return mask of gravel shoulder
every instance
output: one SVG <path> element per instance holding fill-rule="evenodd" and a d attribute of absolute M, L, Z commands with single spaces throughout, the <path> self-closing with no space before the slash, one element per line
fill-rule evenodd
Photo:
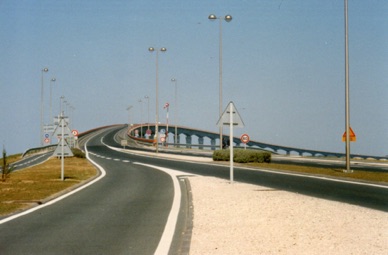
<path fill-rule="evenodd" d="M 388 213 L 352 205 L 292 193 L 260 186 L 235 182 L 231 184 L 226 180 L 210 177 L 195 176 L 189 178 L 192 192 L 194 211 L 193 230 L 190 250 L 190 254 L 285 254 L 388 254 Z"/>

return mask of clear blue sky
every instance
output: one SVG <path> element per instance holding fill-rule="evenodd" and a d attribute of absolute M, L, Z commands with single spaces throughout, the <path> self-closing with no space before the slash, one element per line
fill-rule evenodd
<path fill-rule="evenodd" d="M 245 127 L 234 131 L 236 136 L 246 133 L 254 140 L 287 146 L 345 153 L 345 145 L 341 140 L 345 125 L 344 2 L 340 0 L 239 0 L 194 1 L 172 0 L 157 1 L 133 0 L 88 0 L 78 1 L 27 0 L 23 1 L 1 0 L 0 5 L 0 71 L 1 111 L 0 140 L 10 155 L 40 145 L 40 101 L 42 68 L 46 67 L 50 70 L 44 76 L 45 123 L 49 121 L 49 95 L 50 79 L 56 77 L 53 87 L 53 114 L 58 114 L 61 94 L 75 109 L 71 115 L 73 128 L 81 132 L 103 125 L 128 122 L 128 116 L 135 124 L 147 120 L 147 105 L 143 102 L 143 117 L 141 119 L 139 99 L 150 96 L 150 122 L 155 121 L 155 54 L 148 51 L 149 47 L 167 47 L 167 52 L 159 55 L 160 120 L 165 121 L 164 102 L 170 102 L 170 123 L 174 123 L 174 85 L 170 78 L 176 78 L 178 86 L 178 124 L 218 132 L 217 122 L 219 113 L 218 81 L 219 22 L 208 21 L 208 14 L 233 15 L 231 23 L 223 22 L 223 108 L 230 101 L 234 102 L 245 123 Z M 357 136 L 357 142 L 351 144 L 351 153 L 388 155 L 388 0 L 349 0 L 349 32 L 351 125 Z M 126 107 L 133 105 L 129 115 Z"/>

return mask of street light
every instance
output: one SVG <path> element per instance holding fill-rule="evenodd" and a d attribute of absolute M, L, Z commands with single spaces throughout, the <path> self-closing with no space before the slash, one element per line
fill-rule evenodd
<path fill-rule="evenodd" d="M 54 76 L 50 81 L 50 109 L 49 122 L 52 123 L 53 123 L 52 114 L 52 84 L 55 83 L 56 79 Z"/>
<path fill-rule="evenodd" d="M 143 111 L 142 102 L 143 102 L 140 98 L 138 101 L 140 105 L 140 136 L 142 139 L 143 135 L 143 126 L 142 128 L 143 124 Z"/>
<path fill-rule="evenodd" d="M 147 130 L 149 130 L 149 96 L 145 95 L 147 96 L 144 96 L 144 97 L 147 101 Z"/>
<path fill-rule="evenodd" d="M 159 49 L 156 49 L 152 47 L 151 46 L 148 50 L 152 53 L 154 51 L 156 51 L 156 108 L 155 127 L 156 145 L 156 153 L 158 153 L 158 146 L 159 132 L 158 127 L 159 118 L 158 99 L 158 64 L 159 52 L 166 52 L 167 50 L 167 49 L 163 47 Z"/>
<path fill-rule="evenodd" d="M 174 78 L 173 77 L 170 81 L 175 83 L 175 110 L 174 108 L 175 114 L 175 121 L 174 119 L 175 125 L 175 141 L 174 141 L 176 145 L 178 142 L 178 138 L 177 140 L 178 135 L 177 131 L 178 113 L 177 115 L 178 110 L 177 99 L 177 80 Z"/>
<path fill-rule="evenodd" d="M 349 92 L 349 63 L 348 30 L 348 1 L 344 0 L 345 32 L 345 123 L 346 135 L 345 139 L 346 147 L 346 169 L 343 171 L 346 173 L 350 173 L 354 172 L 350 169 L 350 113 Z"/>
<path fill-rule="evenodd" d="M 229 22 L 233 19 L 231 15 L 226 15 L 223 17 L 218 17 L 214 14 L 210 14 L 208 18 L 209 20 L 213 21 L 217 19 L 219 19 L 219 116 L 220 118 L 223 112 L 222 103 L 222 20 L 226 20 L 224 21 Z M 220 129 L 220 149 L 222 149 L 223 126 L 221 124 Z"/>
<path fill-rule="evenodd" d="M 44 131 L 43 128 L 44 123 L 43 119 L 44 113 L 44 73 L 47 72 L 48 72 L 48 68 L 43 68 L 41 71 L 41 113 L 40 120 L 41 124 L 40 126 L 41 132 L 40 136 L 41 146 L 43 146 L 43 135 Z"/>

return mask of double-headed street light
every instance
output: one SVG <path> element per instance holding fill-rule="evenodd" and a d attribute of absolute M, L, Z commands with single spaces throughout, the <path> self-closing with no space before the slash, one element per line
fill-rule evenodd
<path fill-rule="evenodd" d="M 156 51 L 156 108 L 155 127 L 156 145 L 156 153 L 158 153 L 158 146 L 159 132 L 158 127 L 159 117 L 158 98 L 158 64 L 159 52 L 166 52 L 167 50 L 167 49 L 163 47 L 159 49 L 156 49 L 152 47 L 151 46 L 148 50 L 152 53 L 152 52 Z"/>
<path fill-rule="evenodd" d="M 230 22 L 232 20 L 232 16 L 230 15 L 226 15 L 223 17 L 218 17 L 214 14 L 210 14 L 208 18 L 208 19 L 212 21 L 218 19 L 219 19 L 219 116 L 220 118 L 223 112 L 222 99 L 222 21 L 225 20 L 226 22 Z M 222 144 L 223 128 L 221 124 L 220 129 L 220 149 L 222 149 Z"/>
<path fill-rule="evenodd" d="M 44 128 L 44 122 L 43 118 L 44 114 L 44 73 L 47 72 L 48 72 L 48 68 L 43 68 L 41 71 L 41 105 L 40 122 L 40 143 L 42 147 L 44 144 L 43 138 Z"/>

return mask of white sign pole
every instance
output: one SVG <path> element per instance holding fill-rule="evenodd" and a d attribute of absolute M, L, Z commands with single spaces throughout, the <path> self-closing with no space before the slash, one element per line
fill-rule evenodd
<path fill-rule="evenodd" d="M 244 124 L 238 112 L 233 103 L 234 102 L 230 102 L 227 107 L 226 107 L 224 112 L 219 119 L 217 123 L 217 125 L 221 126 L 224 125 L 230 125 L 230 137 L 229 141 L 230 155 L 230 182 L 233 183 L 233 178 L 234 180 L 233 173 L 233 157 L 234 159 L 233 150 L 233 130 L 234 126 L 240 127 L 244 127 Z"/>
<path fill-rule="evenodd" d="M 230 121 L 229 119 L 230 125 L 230 137 L 229 141 L 230 145 L 230 183 L 233 183 L 234 176 L 233 175 L 233 156 L 234 158 L 233 149 L 233 109 L 233 104 L 230 104 Z"/>

